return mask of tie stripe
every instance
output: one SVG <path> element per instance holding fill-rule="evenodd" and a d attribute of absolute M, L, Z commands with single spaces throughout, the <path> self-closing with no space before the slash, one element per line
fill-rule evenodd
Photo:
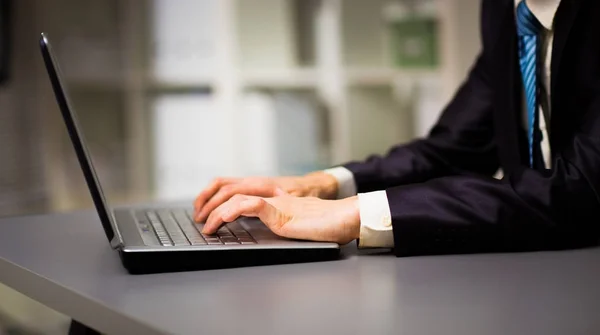
<path fill-rule="evenodd" d="M 537 58 L 538 35 L 542 28 L 542 26 L 529 9 L 523 0 L 517 7 L 517 13 L 516 17 L 517 25 L 517 31 L 519 38 L 519 51 L 520 65 L 527 103 L 527 108 L 529 124 L 528 134 L 529 150 L 529 158 L 530 166 L 533 167 L 534 157 L 533 147 L 540 144 L 534 142 L 534 133 L 536 125 L 537 105 Z"/>

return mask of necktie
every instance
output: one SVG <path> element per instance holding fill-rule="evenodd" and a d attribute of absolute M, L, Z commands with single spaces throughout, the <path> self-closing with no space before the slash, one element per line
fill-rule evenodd
<path fill-rule="evenodd" d="M 535 136 L 537 127 L 538 88 L 537 75 L 538 41 L 538 36 L 542 28 L 542 26 L 527 6 L 525 1 L 521 1 L 517 7 L 516 20 L 519 39 L 519 55 L 521 72 L 525 90 L 529 125 L 528 133 L 529 151 L 529 158 L 530 166 L 534 167 L 534 154 L 540 153 L 539 146 L 539 136 Z"/>

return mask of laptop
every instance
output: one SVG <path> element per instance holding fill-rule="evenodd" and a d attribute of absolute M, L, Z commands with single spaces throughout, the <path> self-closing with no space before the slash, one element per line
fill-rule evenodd
<path fill-rule="evenodd" d="M 192 200 L 189 208 L 157 205 L 122 207 L 112 209 L 108 206 L 98 179 L 81 130 L 77 123 L 76 113 L 70 104 L 65 86 L 61 80 L 60 70 L 47 34 L 41 33 L 40 44 L 42 55 L 57 102 L 104 231 L 113 249 L 117 251 L 124 266 L 130 274 L 184 271 L 258 265 L 290 263 L 331 260 L 339 256 L 340 246 L 335 243 L 330 243 L 294 240 L 280 237 L 271 232 L 262 222 L 254 218 L 241 218 L 224 226 L 214 235 L 205 235 L 201 233 L 203 224 L 195 223 L 192 219 L 191 206 Z"/>

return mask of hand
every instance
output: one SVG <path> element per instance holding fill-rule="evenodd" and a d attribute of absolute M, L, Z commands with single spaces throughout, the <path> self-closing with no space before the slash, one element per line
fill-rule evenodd
<path fill-rule="evenodd" d="M 262 177 L 238 178 L 217 178 L 198 195 L 194 203 L 195 212 L 194 217 L 195 221 L 200 222 L 204 222 L 213 210 L 237 194 L 251 195 L 263 197 L 272 197 L 287 194 L 304 197 L 309 196 L 318 197 L 326 199 L 334 199 L 337 193 L 337 180 L 332 176 L 319 171 L 305 176 L 291 177 L 278 177 L 274 178 Z"/>
<path fill-rule="evenodd" d="M 346 244 L 359 237 L 360 229 L 360 221 L 358 201 L 356 196 L 339 200 L 325 200 L 313 197 L 296 197 L 286 194 L 270 198 L 263 198 L 254 196 L 236 195 L 213 211 L 208 218 L 202 232 L 206 234 L 214 234 L 223 223 L 231 222 L 241 216 L 252 217 L 257 217 L 263 222 L 276 234 L 283 237 L 298 239 L 331 242 Z"/>

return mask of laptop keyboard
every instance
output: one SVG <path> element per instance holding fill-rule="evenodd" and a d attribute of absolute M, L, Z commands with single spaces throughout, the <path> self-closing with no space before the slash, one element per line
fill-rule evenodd
<path fill-rule="evenodd" d="M 200 233 L 204 224 L 195 223 L 192 219 L 192 212 L 181 209 L 179 210 L 153 210 L 135 211 L 135 217 L 138 224 L 143 231 L 147 231 L 151 227 L 162 246 L 178 246 L 201 245 L 227 245 L 250 244 L 257 244 L 254 239 L 239 223 L 234 221 L 223 226 L 219 229 L 215 235 L 208 235 Z"/>

